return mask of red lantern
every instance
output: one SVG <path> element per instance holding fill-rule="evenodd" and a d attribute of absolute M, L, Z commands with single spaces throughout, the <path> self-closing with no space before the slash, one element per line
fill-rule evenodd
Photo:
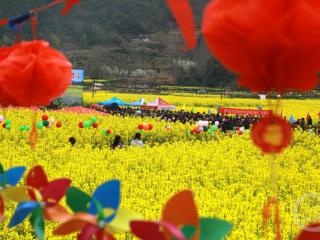
<path fill-rule="evenodd" d="M 14 98 L 16 102 L 14 106 L 26 107 L 37 106 L 44 106 L 49 104 L 54 99 L 62 95 L 70 84 L 72 79 L 72 67 L 70 63 L 63 54 L 56 50 L 49 47 L 49 43 L 44 41 L 32 41 L 28 42 L 24 42 L 14 45 L 4 59 L 0 63 L 0 84 L 3 91 L 8 95 Z"/>
<path fill-rule="evenodd" d="M 297 236 L 296 240 L 319 240 L 320 238 L 320 223 L 314 223 L 309 225 L 299 233 L 298 238 Z"/>
<path fill-rule="evenodd" d="M 310 0 L 281 1 L 277 0 L 248 0 L 244 1 L 228 0 L 216 0 L 210 2 L 205 11 L 202 30 L 206 43 L 213 54 L 230 70 L 239 76 L 239 84 L 253 91 L 260 91 L 267 92 L 271 91 L 282 92 L 289 90 L 310 90 L 315 88 L 318 82 L 318 73 L 320 69 L 320 20 L 319 16 L 320 6 L 320 1 Z"/>
<path fill-rule="evenodd" d="M 291 143 L 292 137 L 292 130 L 290 124 L 284 119 L 278 116 L 267 117 L 262 119 L 258 123 L 254 124 L 251 132 L 251 136 L 255 145 L 259 147 L 264 153 L 279 153 Z"/>
<path fill-rule="evenodd" d="M 92 127 L 96 129 L 97 127 L 98 129 L 98 123 L 96 122 L 95 121 L 92 125 Z"/>
<path fill-rule="evenodd" d="M 9 107 L 11 105 L 16 105 L 16 102 L 14 98 L 6 93 L 3 89 L 1 85 L 0 88 L 0 106 L 5 107 Z M 9 47 L 3 47 L 1 48 L 0 49 L 0 62 L 4 60 L 9 55 L 11 48 Z"/>
<path fill-rule="evenodd" d="M 84 128 L 84 126 L 83 122 L 79 122 L 78 126 L 80 127 L 78 128 L 82 128 L 80 129 Z"/>
<path fill-rule="evenodd" d="M 139 130 L 144 130 L 144 125 L 143 124 L 139 124 L 138 127 Z"/>

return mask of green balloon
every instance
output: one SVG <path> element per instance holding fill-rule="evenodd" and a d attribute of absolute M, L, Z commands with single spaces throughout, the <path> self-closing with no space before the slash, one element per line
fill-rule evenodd
<path fill-rule="evenodd" d="M 29 126 L 25 126 L 25 131 L 30 131 L 31 128 Z"/>
<path fill-rule="evenodd" d="M 11 125 L 9 123 L 7 126 L 6 124 L 6 129 L 9 130 L 11 129 Z"/>
<path fill-rule="evenodd" d="M 5 123 L 6 125 L 10 125 L 11 124 L 11 120 L 7 119 L 6 118 Z"/>
<path fill-rule="evenodd" d="M 91 122 L 93 123 L 97 121 L 97 116 L 96 118 L 95 116 L 91 118 Z"/>
<path fill-rule="evenodd" d="M 41 121 L 37 123 L 36 126 L 38 129 L 42 129 L 44 126 L 42 121 Z"/>
<path fill-rule="evenodd" d="M 206 126 L 204 126 L 203 129 L 204 131 L 208 131 L 208 127 Z"/>
<path fill-rule="evenodd" d="M 26 126 L 21 126 L 20 129 L 21 132 L 26 131 Z"/>
<path fill-rule="evenodd" d="M 142 134 L 146 131 L 143 130 L 140 130 L 139 133 Z"/>
<path fill-rule="evenodd" d="M 92 122 L 90 121 L 85 121 L 84 120 L 83 125 L 85 128 L 89 128 L 92 124 Z"/>
<path fill-rule="evenodd" d="M 107 135 L 107 130 L 105 128 L 102 132 L 102 134 Z"/>
<path fill-rule="evenodd" d="M 209 136 L 210 135 L 212 134 L 212 130 L 210 128 L 208 131 Z"/>
<path fill-rule="evenodd" d="M 211 127 L 212 132 L 213 131 L 214 132 L 218 130 L 218 126 L 214 125 Z"/>

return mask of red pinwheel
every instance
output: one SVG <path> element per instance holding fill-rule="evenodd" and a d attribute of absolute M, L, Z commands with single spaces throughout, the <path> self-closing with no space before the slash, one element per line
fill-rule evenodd
<path fill-rule="evenodd" d="M 74 6 L 75 5 L 80 3 L 80 0 L 64 0 L 66 1 L 65 6 L 62 11 L 61 14 L 63 16 L 67 15 L 67 14 Z"/>
<path fill-rule="evenodd" d="M 130 231 L 129 222 L 134 219 L 142 219 L 137 215 L 128 210 L 123 209 L 119 209 L 120 201 L 120 182 L 117 180 L 113 180 L 103 184 L 97 188 L 92 197 L 75 187 L 70 187 L 67 193 L 67 203 L 69 207 L 75 214 L 65 218 L 63 222 L 54 232 L 55 235 L 67 235 L 76 232 L 81 232 L 78 236 L 78 240 L 89 240 L 95 236 L 97 240 L 114 240 L 113 234 L 128 231 Z M 48 210 L 48 215 L 52 220 L 61 221 L 60 213 L 54 209 Z"/>
<path fill-rule="evenodd" d="M 182 191 L 173 196 L 167 203 L 162 212 L 162 220 L 158 222 L 136 221 L 130 222 L 132 233 L 140 239 L 145 240 L 169 240 L 173 239 L 184 240 L 190 239 L 193 240 L 204 239 L 209 240 L 222 239 L 231 231 L 232 225 L 225 221 L 214 218 L 199 218 L 196 206 L 194 201 L 192 191 Z"/>
<path fill-rule="evenodd" d="M 57 179 L 49 182 L 45 173 L 41 166 L 37 166 L 30 170 L 27 176 L 26 181 L 28 188 L 31 201 L 21 202 L 18 206 L 9 224 L 9 228 L 19 225 L 27 217 L 31 214 L 30 220 L 34 228 L 36 236 L 40 239 L 44 239 L 44 216 L 46 216 L 46 212 L 50 210 L 50 208 L 59 209 L 63 209 L 59 204 L 60 200 L 64 197 L 71 183 L 70 179 Z"/>
<path fill-rule="evenodd" d="M 2 221 L 4 216 L 4 203 L 3 199 L 7 200 L 18 201 L 16 202 L 22 201 L 26 201 L 30 199 L 27 194 L 27 192 L 26 188 L 16 186 L 22 177 L 26 169 L 25 167 L 15 167 L 5 171 L 4 170 L 1 164 L 0 165 L 0 221 Z"/>
<path fill-rule="evenodd" d="M 257 146 L 265 153 L 279 153 L 283 151 L 291 142 L 292 138 L 292 129 L 289 122 L 282 118 L 274 115 L 274 116 L 264 118 L 254 125 L 251 132 L 251 136 L 254 143 Z"/>
<path fill-rule="evenodd" d="M 299 234 L 296 239 L 297 240 L 319 240 L 320 238 L 320 223 L 314 223 L 305 227 Z"/>
<path fill-rule="evenodd" d="M 64 93 L 64 92 L 71 83 L 72 77 L 72 68 L 70 63 L 62 53 L 49 47 L 49 43 L 44 41 L 32 41 L 28 42 L 24 42 L 14 45 L 4 58 L 0 62 L 0 82 L 2 91 L 13 98 L 17 102 L 13 105 L 21 107 L 43 106 L 48 105 L 51 101 Z"/>

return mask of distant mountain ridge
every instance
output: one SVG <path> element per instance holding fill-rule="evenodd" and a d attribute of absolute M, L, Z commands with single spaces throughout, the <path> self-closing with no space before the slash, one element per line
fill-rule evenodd
<path fill-rule="evenodd" d="M 234 76 L 223 69 L 215 60 L 211 58 L 200 37 L 199 38 L 199 48 L 187 53 L 178 50 L 184 44 L 181 35 L 164 0 L 82 0 L 80 5 L 74 8 L 68 16 L 62 18 L 59 14 L 59 7 L 39 15 L 40 23 L 38 30 L 39 37 L 50 41 L 53 46 L 65 52 L 71 60 L 74 66 L 78 68 L 84 68 L 89 76 L 108 79 L 126 84 L 131 83 L 191 85 L 221 87 L 221 85 L 229 85 L 234 83 Z M 0 19 L 23 13 L 34 7 L 50 2 L 49 0 L 10 0 L 1 2 Z M 193 0 L 191 2 L 195 10 L 195 15 L 199 27 L 203 8 L 209 0 Z M 11 44 L 15 35 L 6 28 L 0 28 L 0 45 Z M 30 25 L 26 23 L 22 29 L 24 39 L 30 39 Z"/>

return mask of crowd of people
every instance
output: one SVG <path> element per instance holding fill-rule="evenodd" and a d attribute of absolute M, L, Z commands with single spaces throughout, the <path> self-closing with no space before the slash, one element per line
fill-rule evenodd
<path fill-rule="evenodd" d="M 262 118 L 262 116 L 243 115 L 243 116 L 238 115 L 234 115 L 214 113 L 204 113 L 196 112 L 180 110 L 181 111 L 153 110 L 148 110 L 129 108 L 122 108 L 115 106 L 109 108 L 96 105 L 94 105 L 90 108 L 100 111 L 113 115 L 125 117 L 128 116 L 134 116 L 142 118 L 142 119 L 147 117 L 160 119 L 160 120 L 174 123 L 179 122 L 183 124 L 188 124 L 193 125 L 200 121 L 208 121 L 211 126 L 218 123 L 219 129 L 223 132 L 231 131 L 237 128 L 243 128 L 246 130 L 250 129 L 251 126 Z M 307 131 L 315 133 L 320 135 L 320 120 L 315 125 L 312 118 L 308 113 L 307 118 L 303 118 L 295 120 L 291 117 L 287 120 L 291 123 L 292 128 L 298 128 L 303 131 Z M 138 147 L 143 147 L 144 145 L 141 139 L 141 134 L 137 133 L 129 146 Z M 124 146 L 120 136 L 116 136 L 112 145 L 110 149 L 123 148 Z M 286 115 L 283 117 L 287 119 Z"/>

